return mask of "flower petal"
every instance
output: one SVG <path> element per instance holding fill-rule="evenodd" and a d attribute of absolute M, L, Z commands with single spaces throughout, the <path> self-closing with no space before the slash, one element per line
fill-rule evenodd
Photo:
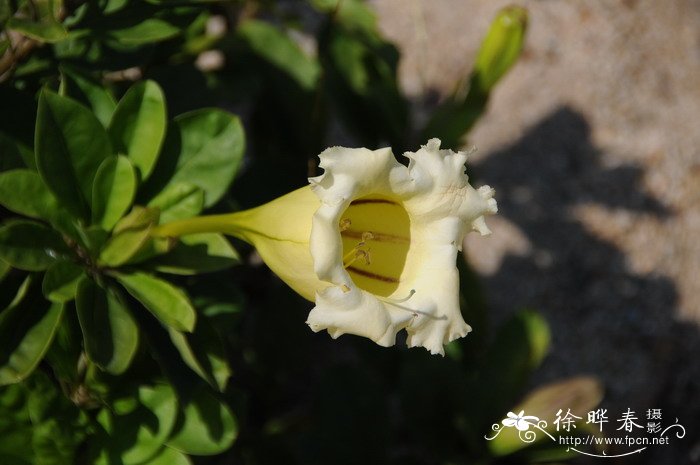
<path fill-rule="evenodd" d="M 388 148 L 378 150 L 334 148 L 324 151 L 320 156 L 324 174 L 309 181 L 321 204 L 313 216 L 310 243 L 311 255 L 318 278 L 333 285 L 316 293 L 316 306 L 311 312 L 307 322 L 315 332 L 326 328 L 333 337 L 348 333 L 365 336 L 382 345 L 392 345 L 399 330 L 405 328 L 408 333 L 407 343 L 410 347 L 422 346 L 434 353 L 444 354 L 443 345 L 468 333 L 471 329 L 462 318 L 459 306 L 459 278 L 455 262 L 465 234 L 472 230 L 489 233 L 482 216 L 496 212 L 493 190 L 487 187 L 476 190 L 470 186 L 463 167 L 468 154 L 439 149 L 440 140 L 432 139 L 416 153 L 405 153 L 410 160 L 408 168 L 398 162 Z M 348 272 L 339 224 L 350 221 L 344 215 L 371 215 L 357 222 L 366 225 L 376 224 L 380 229 L 391 227 L 386 215 L 397 213 L 397 209 L 404 209 L 408 224 L 394 235 L 392 231 L 351 231 L 362 238 L 355 250 L 367 259 L 366 268 L 350 270 L 366 277 L 356 283 Z M 371 266 L 369 258 L 370 245 L 365 243 L 366 236 L 376 248 L 383 247 L 384 270 L 388 270 L 387 261 L 392 262 L 395 274 L 377 273 L 380 265 Z M 363 213 L 355 208 L 359 202 L 385 204 L 380 208 Z M 371 279 L 394 283 L 389 286 L 371 285 Z M 404 245 L 391 248 L 385 244 L 392 241 L 404 241 Z M 396 257 L 386 256 L 396 250 Z M 361 244 L 366 250 L 357 251 Z"/>

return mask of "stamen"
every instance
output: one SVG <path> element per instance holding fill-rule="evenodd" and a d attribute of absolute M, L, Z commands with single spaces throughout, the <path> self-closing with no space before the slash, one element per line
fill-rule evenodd
<path fill-rule="evenodd" d="M 402 299 L 396 300 L 393 301 L 397 303 L 402 303 L 408 301 L 416 292 L 416 290 L 415 289 L 411 289 L 411 290 L 408 295 L 408 296 Z"/>
<path fill-rule="evenodd" d="M 399 304 L 407 301 L 416 293 L 415 289 L 412 289 L 407 297 L 400 299 L 390 299 L 377 296 L 376 295 L 377 299 L 399 309 L 407 311 L 412 313 L 414 317 L 417 317 L 419 314 L 434 320 L 446 320 L 448 316 L 444 315 L 440 316 L 435 316 L 423 311 L 407 307 Z"/>
<path fill-rule="evenodd" d="M 406 307 L 401 307 L 395 304 L 403 303 L 409 300 L 416 293 L 416 289 L 411 289 L 408 295 L 405 297 L 401 299 L 391 299 L 384 297 L 376 297 L 380 300 L 389 304 L 397 306 L 400 308 L 404 308 Z"/>
<path fill-rule="evenodd" d="M 357 245 L 343 257 L 343 264 L 344 268 L 348 268 L 352 263 L 361 258 L 364 258 L 366 265 L 370 265 L 371 261 L 370 248 L 364 249 L 362 248 L 366 246 L 366 241 L 371 240 L 375 236 L 370 232 L 363 232 L 361 237 L 361 241 L 357 243 Z M 343 222 L 341 220 L 341 227 L 343 226 Z M 348 218 L 348 222 L 350 221 Z"/>
<path fill-rule="evenodd" d="M 350 219 L 348 218 L 342 218 L 339 224 L 340 233 L 341 232 L 348 230 L 351 227 L 352 223 Z"/>
<path fill-rule="evenodd" d="M 366 265 L 370 265 L 371 263 L 370 253 L 370 249 L 364 250 L 357 250 L 353 249 L 353 251 L 345 257 L 343 261 L 344 265 L 344 268 L 347 268 L 353 264 L 357 260 L 364 257 Z M 354 253 L 354 257 L 349 257 L 349 256 Z M 348 262 L 348 257 L 350 259 Z"/>

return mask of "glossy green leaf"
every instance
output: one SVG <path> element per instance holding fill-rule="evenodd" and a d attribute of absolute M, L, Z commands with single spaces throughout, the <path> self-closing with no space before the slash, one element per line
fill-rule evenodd
<path fill-rule="evenodd" d="M 128 263 L 131 265 L 137 264 L 141 264 L 157 256 L 167 253 L 174 248 L 177 242 L 177 238 L 172 238 L 150 237 L 139 251 L 129 259 Z"/>
<path fill-rule="evenodd" d="M 204 206 L 204 191 L 196 185 L 182 182 L 169 185 L 159 194 L 148 203 L 149 207 L 160 209 L 160 223 L 162 224 L 181 219 L 185 219 L 195 216 L 201 212 Z"/>
<path fill-rule="evenodd" d="M 110 91 L 88 73 L 77 68 L 62 64 L 61 69 L 63 76 L 61 83 L 61 94 L 73 98 L 91 108 L 97 118 L 103 126 L 107 127 L 117 106 L 116 102 Z"/>
<path fill-rule="evenodd" d="M 106 435 L 97 439 L 93 444 L 101 448 L 95 465 L 114 465 L 114 457 L 118 457 L 118 463 L 122 465 L 134 465 L 141 464 L 156 457 L 171 433 L 177 416 L 177 401 L 173 389 L 168 385 L 159 385 L 154 387 L 144 386 L 140 387 L 135 398 L 129 397 L 117 399 L 113 404 L 111 409 L 107 408 L 102 409 L 97 416 L 97 420 L 105 430 Z"/>
<path fill-rule="evenodd" d="M 126 305 L 125 300 L 113 290 L 109 289 L 105 290 L 92 280 L 87 278 L 80 281 L 76 301 L 76 308 L 85 343 L 85 349 L 90 360 L 104 370 L 114 374 L 121 374 L 128 368 L 137 350 L 139 335 L 138 326 Z"/>
<path fill-rule="evenodd" d="M 52 229 L 42 224 L 30 221 L 20 220 L 6 223 L 0 230 L 0 258 L 15 268 L 31 271 L 40 271 L 49 267 L 56 259 L 68 256 L 70 252 L 58 233 Z"/>
<path fill-rule="evenodd" d="M 180 33 L 180 29 L 166 20 L 158 18 L 147 18 L 132 26 L 117 30 L 113 30 L 109 32 L 111 37 L 125 44 L 132 45 L 136 45 L 145 44 L 162 41 L 174 37 Z"/>
<path fill-rule="evenodd" d="M 109 238 L 110 234 L 99 226 L 93 225 L 83 230 L 82 239 L 85 245 L 90 252 L 92 257 L 97 256 L 102 248 Z"/>
<path fill-rule="evenodd" d="M 58 202 L 56 198 L 46 186 L 39 175 L 35 172 L 27 169 L 17 169 L 0 173 L 0 205 L 16 213 L 36 219 L 42 219 L 50 222 L 60 229 L 65 232 L 73 231 L 70 215 Z"/>
<path fill-rule="evenodd" d="M 137 272 L 130 274 L 115 274 L 116 278 L 126 289 L 130 294 L 140 302 L 164 324 L 176 330 L 190 332 L 194 329 L 196 318 L 196 312 L 186 294 L 180 289 L 166 281 L 145 273 Z"/>
<path fill-rule="evenodd" d="M 376 14 L 370 6 L 362 0 L 311 0 L 310 2 L 314 8 L 328 14 L 332 14 L 334 21 L 343 25 L 343 27 L 353 30 L 361 30 L 371 34 L 376 34 L 378 31 Z"/>
<path fill-rule="evenodd" d="M 46 355 L 45 359 L 51 367 L 56 377 L 62 381 L 72 383 L 75 387 L 80 383 L 84 375 L 82 371 L 83 366 L 78 366 L 77 362 L 83 354 L 83 339 L 76 312 L 72 311 L 66 311 L 57 330 L 52 344 Z"/>
<path fill-rule="evenodd" d="M 192 463 L 188 457 L 180 452 L 176 450 L 169 447 L 164 447 L 156 456 L 143 464 L 144 465 L 191 465 Z"/>
<path fill-rule="evenodd" d="M 63 314 L 64 305 L 55 303 L 50 304 L 41 298 L 40 291 L 33 286 L 29 291 L 27 297 L 14 304 L 0 313 L 0 360 L 0 385 L 4 385 L 19 382 L 28 376 L 35 368 L 42 359 L 50 346 Z"/>
<path fill-rule="evenodd" d="M 181 412 L 176 429 L 173 435 L 168 441 L 167 445 L 184 453 L 195 455 L 212 455 L 221 453 L 230 447 L 237 436 L 238 432 L 237 425 L 232 413 L 224 403 L 218 400 L 206 390 L 200 387 L 195 393 L 192 399 L 186 404 Z"/>
<path fill-rule="evenodd" d="M 240 256 L 223 235 L 212 233 L 202 233 L 183 236 L 179 239 L 177 244 L 168 254 L 160 256 L 148 263 L 159 271 L 167 273 L 186 275 L 218 271 L 232 266 L 240 262 Z"/>
<path fill-rule="evenodd" d="M 147 179 L 156 163 L 165 134 L 167 114 L 163 92 L 155 81 L 143 81 L 131 87 L 120 101 L 109 125 L 109 133 L 117 151 L 126 154 L 140 174 L 142 180 Z"/>
<path fill-rule="evenodd" d="M 186 364 L 215 389 L 223 392 L 231 374 L 231 370 L 227 363 L 223 344 L 215 330 L 206 319 L 200 319 L 193 333 L 187 334 L 170 329 L 169 332 L 171 340 Z"/>
<path fill-rule="evenodd" d="M 36 172 L 26 169 L 16 169 L 0 173 L 0 204 L 6 208 L 16 213 L 38 219 L 48 219 L 51 215 L 52 210 L 58 208 L 56 199 L 43 182 L 40 177 Z"/>
<path fill-rule="evenodd" d="M 146 226 L 148 227 L 129 229 L 121 232 L 112 236 L 105 245 L 99 256 L 99 264 L 112 267 L 117 267 L 126 263 L 140 251 L 146 244 L 150 238 L 150 234 L 151 226 Z"/>
<path fill-rule="evenodd" d="M 68 33 L 63 25 L 53 20 L 36 21 L 26 18 L 13 17 L 9 19 L 6 25 L 7 29 L 16 31 L 38 41 L 52 43 L 60 41 L 67 38 Z"/>
<path fill-rule="evenodd" d="M 139 206 L 135 206 L 130 213 L 120 219 L 113 229 L 113 234 L 118 234 L 125 231 L 133 229 L 142 229 L 145 227 L 151 226 L 158 223 L 160 212 L 156 209 L 150 208 L 146 208 Z"/>
<path fill-rule="evenodd" d="M 93 187 L 92 200 L 92 222 L 98 224 L 109 232 L 131 205 L 135 196 L 137 184 L 136 173 L 128 158 L 121 156 L 117 156 L 105 159 L 96 173 Z"/>
<path fill-rule="evenodd" d="M 64 303 L 74 299 L 76 294 L 78 283 L 84 274 L 83 270 L 80 266 L 68 261 L 61 260 L 53 263 L 48 269 L 44 276 L 42 284 L 42 291 L 44 296 L 49 300 L 58 303 Z"/>
<path fill-rule="evenodd" d="M 114 227 L 112 236 L 103 247 L 100 253 L 99 262 L 105 265 L 112 266 L 118 266 L 128 262 L 147 246 L 150 240 L 150 230 L 158 220 L 159 214 L 157 209 L 144 208 L 138 206 L 133 208 L 129 214 L 120 219 Z"/>
<path fill-rule="evenodd" d="M 14 286 L 10 292 L 12 294 L 13 294 L 11 299 L 7 299 L 2 303 L 6 303 L 5 308 L 11 308 L 17 306 L 27 295 L 31 286 L 36 284 L 36 281 L 31 274 L 27 276 L 24 276 L 15 291 Z"/>
<path fill-rule="evenodd" d="M 39 173 L 46 184 L 64 206 L 77 216 L 88 218 L 89 204 L 92 197 L 93 180 L 102 161 L 113 153 L 106 131 L 91 111 L 71 99 L 60 96 L 46 89 L 40 93 L 35 138 L 36 160 Z"/>
<path fill-rule="evenodd" d="M 216 203 L 227 190 L 235 175 L 242 159 L 245 141 L 242 125 L 237 117 L 221 110 L 213 109 L 203 109 L 177 116 L 169 129 L 170 132 L 163 148 L 163 163 L 159 163 L 153 175 L 154 181 L 149 187 L 152 193 L 160 192 L 169 184 L 189 183 L 197 186 L 203 190 L 205 195 L 204 206 L 208 207 Z"/>

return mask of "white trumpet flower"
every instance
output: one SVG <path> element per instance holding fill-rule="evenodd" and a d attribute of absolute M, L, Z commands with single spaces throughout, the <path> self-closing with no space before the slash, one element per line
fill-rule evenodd
<path fill-rule="evenodd" d="M 397 332 L 405 328 L 409 347 L 422 346 L 434 354 L 444 354 L 444 344 L 467 334 L 471 329 L 462 318 L 459 305 L 459 279 L 456 260 L 465 235 L 474 229 L 484 235 L 489 233 L 483 217 L 497 212 L 493 189 L 486 186 L 476 190 L 469 184 L 465 171 L 466 153 L 440 149 L 440 140 L 432 139 L 418 151 L 404 154 L 409 160 L 408 167 L 399 163 L 388 148 L 375 150 L 332 147 L 320 154 L 321 176 L 309 179 L 310 185 L 249 211 L 186 220 L 161 226 L 156 234 L 168 236 L 207 231 L 220 231 L 236 236 L 254 245 L 267 265 L 296 291 L 316 304 L 306 321 L 313 331 L 326 330 L 334 338 L 346 333 L 367 337 L 382 346 L 394 345 Z"/>

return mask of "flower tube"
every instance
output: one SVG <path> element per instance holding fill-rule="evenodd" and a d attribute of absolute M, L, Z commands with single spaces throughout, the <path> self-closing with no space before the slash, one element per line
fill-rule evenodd
<path fill-rule="evenodd" d="M 409 347 L 421 346 L 436 354 L 444 354 L 443 345 L 467 334 L 471 329 L 462 318 L 459 306 L 459 279 L 456 260 L 465 235 L 474 229 L 484 235 L 489 233 L 483 217 L 497 211 L 492 189 L 486 186 L 476 190 L 469 185 L 465 171 L 466 153 L 440 149 L 440 140 L 432 139 L 417 152 L 407 152 L 408 166 L 398 163 L 389 148 L 375 150 L 332 147 L 319 154 L 322 176 L 309 179 L 309 185 L 251 210 L 224 215 L 207 216 L 161 225 L 155 232 L 161 236 L 177 236 L 190 233 L 212 231 L 227 233 L 251 243 L 271 270 L 302 296 L 316 303 L 306 322 L 314 332 L 325 330 L 334 338 L 346 333 L 367 337 L 382 346 L 394 345 L 397 332 L 405 328 Z"/>

